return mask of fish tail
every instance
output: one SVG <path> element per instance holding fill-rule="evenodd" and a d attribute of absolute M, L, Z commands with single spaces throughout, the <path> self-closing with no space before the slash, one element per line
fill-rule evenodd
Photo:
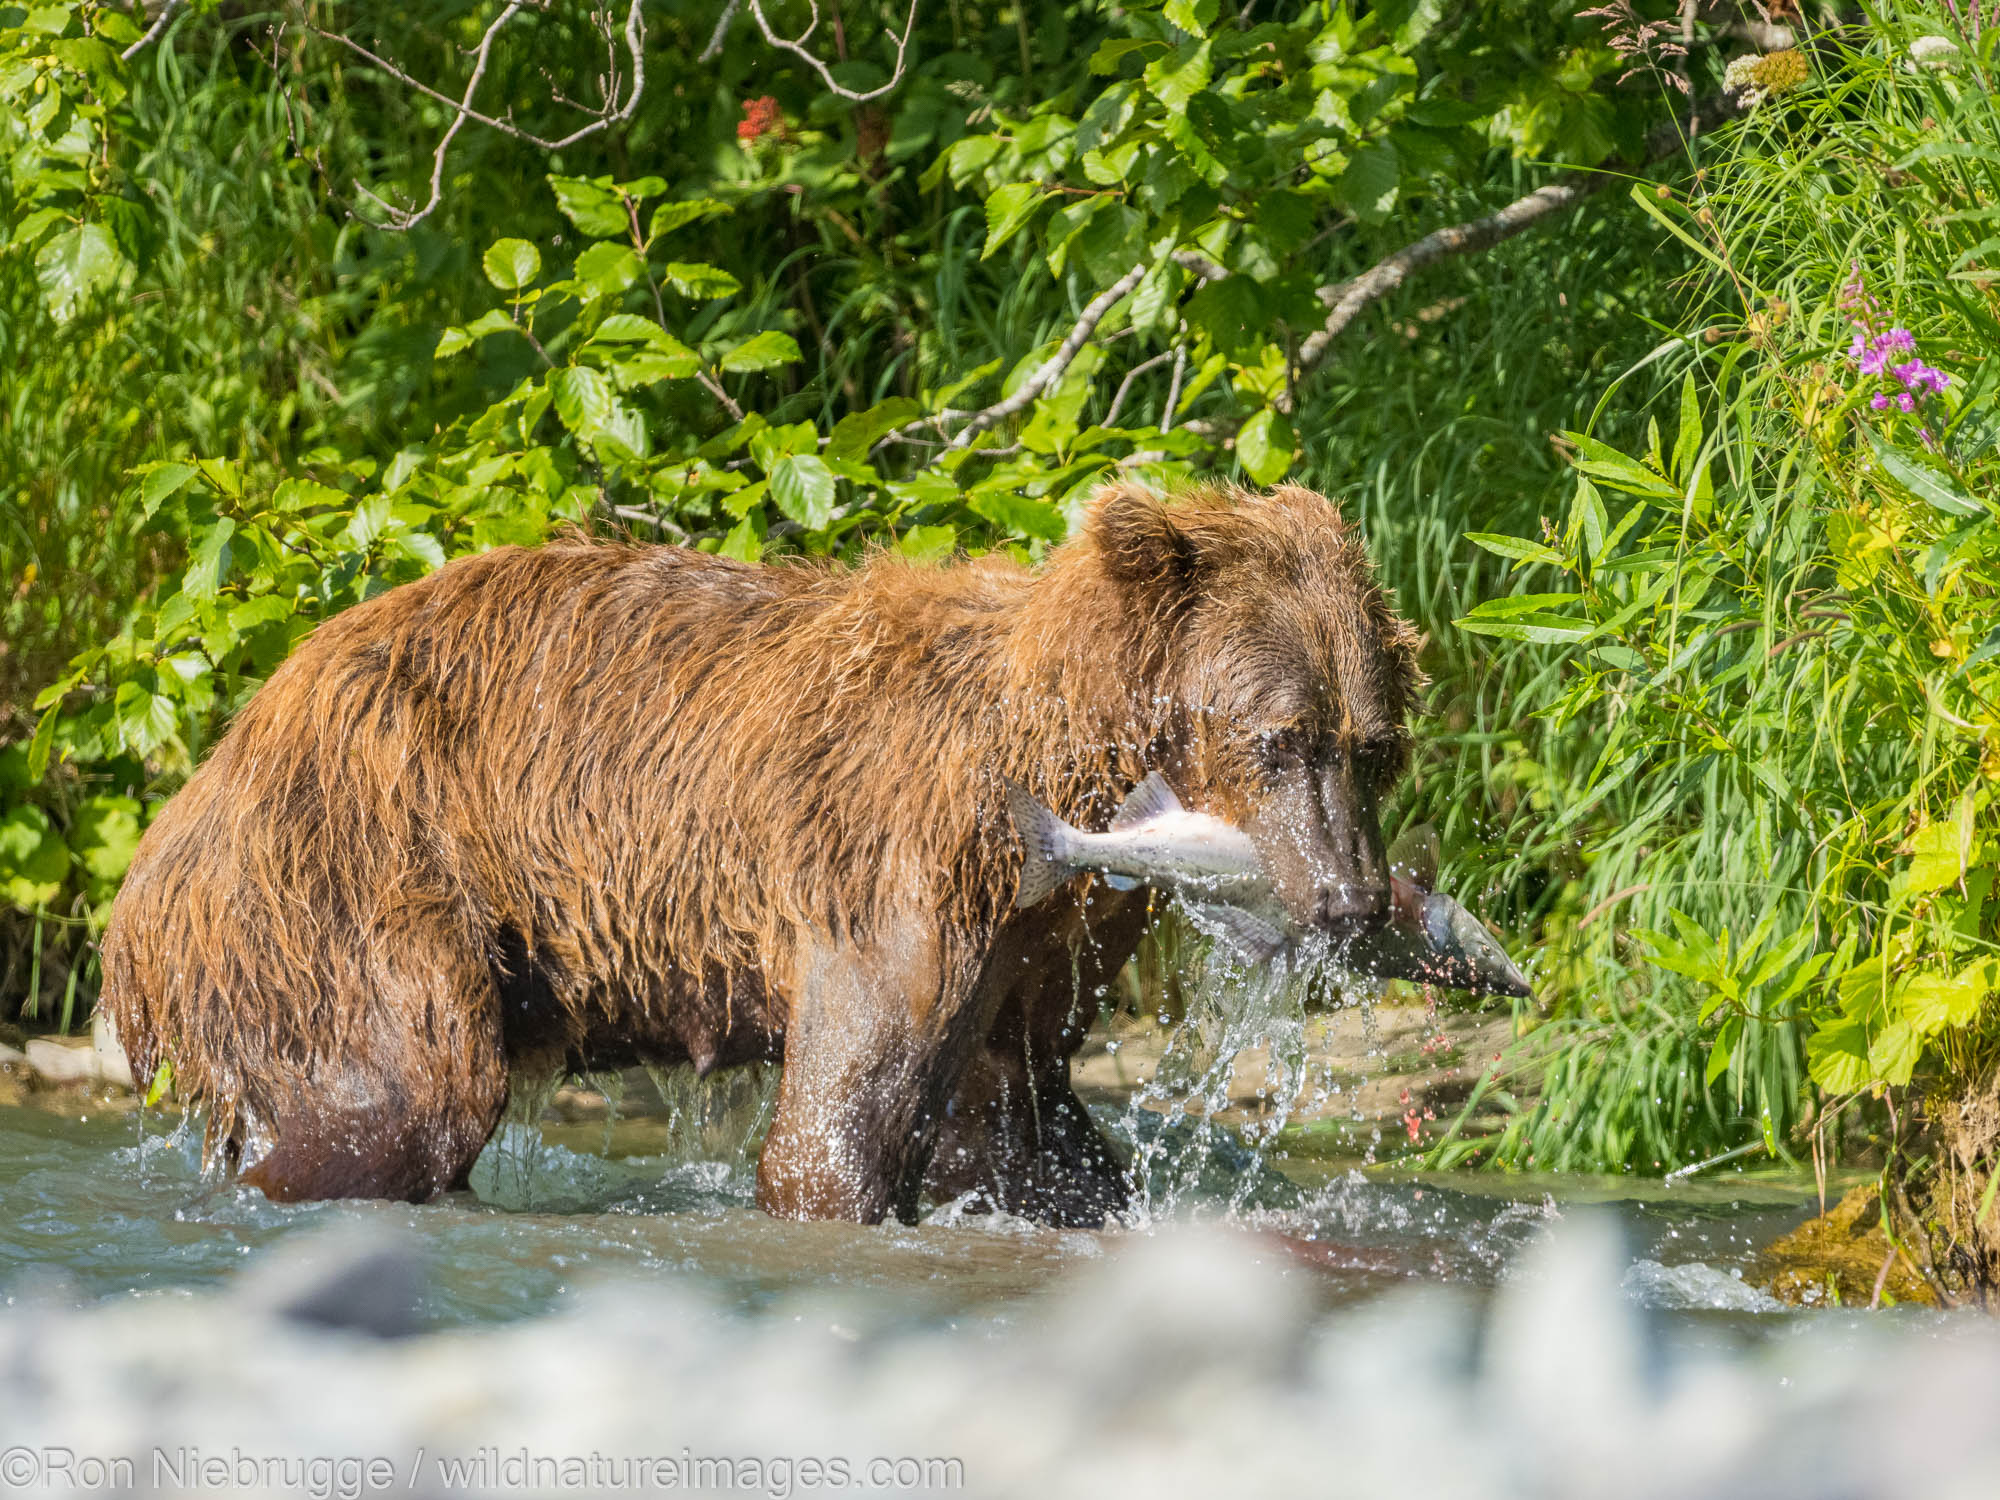
<path fill-rule="evenodd" d="M 1020 785 L 1008 779 L 1006 789 L 1009 808 L 1023 844 L 1024 855 L 1015 905 L 1023 908 L 1039 904 L 1074 873 L 1067 862 L 1070 826 Z"/>

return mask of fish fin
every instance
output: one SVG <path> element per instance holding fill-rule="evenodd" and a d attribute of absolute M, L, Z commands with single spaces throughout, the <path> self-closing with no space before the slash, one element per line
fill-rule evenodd
<path fill-rule="evenodd" d="M 1123 875 L 1106 873 L 1103 877 L 1106 883 L 1111 889 L 1122 892 L 1129 891 L 1138 888 L 1141 883 L 1138 879 Z"/>
<path fill-rule="evenodd" d="M 1429 893 L 1435 889 L 1441 857 L 1438 836 L 1434 827 L 1426 822 L 1404 829 L 1388 848 L 1388 860 L 1392 876 L 1401 878 L 1422 892 Z"/>
<path fill-rule="evenodd" d="M 1157 770 L 1148 774 L 1132 791 L 1114 814 L 1109 825 L 1111 831 L 1121 830 L 1144 822 L 1161 815 L 1182 810 L 1182 804 Z"/>
<path fill-rule="evenodd" d="M 1008 805 L 1023 845 L 1023 861 L 1015 903 L 1021 909 L 1041 903 L 1074 873 L 1065 863 L 1067 824 L 1023 787 L 1009 779 L 1005 783 Z"/>
<path fill-rule="evenodd" d="M 1266 962 L 1285 946 L 1285 936 L 1264 920 L 1240 908 L 1221 904 L 1190 904 L 1198 919 L 1217 929 L 1241 955 L 1254 964 Z"/>

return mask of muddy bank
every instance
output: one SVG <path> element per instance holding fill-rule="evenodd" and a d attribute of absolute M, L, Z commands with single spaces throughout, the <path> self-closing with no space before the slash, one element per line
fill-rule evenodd
<path fill-rule="evenodd" d="M 1807 1307 L 1915 1304 L 1931 1308 L 1939 1299 L 1906 1249 L 1892 1244 L 1881 1226 L 1881 1194 L 1873 1183 L 1853 1187 L 1823 1215 L 1815 1217 L 1767 1247 L 1760 1258 L 1760 1280 L 1779 1299 L 1791 1305 Z"/>

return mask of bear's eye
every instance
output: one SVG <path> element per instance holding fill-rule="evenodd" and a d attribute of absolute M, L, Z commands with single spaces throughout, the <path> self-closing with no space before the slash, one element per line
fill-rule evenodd
<path fill-rule="evenodd" d="M 1393 738 L 1380 738 L 1365 742 L 1355 752 L 1356 769 L 1365 779 L 1379 790 L 1385 790 L 1397 780 L 1403 767 L 1404 747 L 1400 740 Z"/>
<path fill-rule="evenodd" d="M 1296 726 L 1283 726 L 1262 731 L 1257 737 L 1255 747 L 1256 758 L 1261 768 L 1271 774 L 1295 767 L 1304 761 L 1307 747 L 1306 736 Z"/>

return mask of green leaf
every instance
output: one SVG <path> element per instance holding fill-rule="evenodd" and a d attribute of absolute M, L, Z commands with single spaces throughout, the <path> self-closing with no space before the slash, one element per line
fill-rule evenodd
<path fill-rule="evenodd" d="M 712 300 L 733 295 L 741 289 L 741 284 L 732 274 L 707 264 L 672 262 L 665 269 L 666 277 L 675 290 L 693 300 Z"/>
<path fill-rule="evenodd" d="M 1488 619 L 1462 618 L 1454 622 L 1462 629 L 1487 636 L 1544 644 L 1574 644 L 1588 639 L 1596 629 L 1591 623 L 1569 617 L 1543 613 L 1527 613 L 1507 619 Z"/>
<path fill-rule="evenodd" d="M 557 199 L 558 207 L 584 235 L 600 239 L 624 234 L 630 229 L 630 221 L 624 201 L 606 178 L 591 180 L 551 175 L 548 179 Z"/>
<path fill-rule="evenodd" d="M 142 514 L 148 519 L 152 518 L 164 501 L 182 489 L 198 472 L 193 466 L 175 462 L 162 462 L 142 466 L 137 472 L 143 475 L 140 492 Z"/>
<path fill-rule="evenodd" d="M 1571 461 L 1573 466 L 1622 490 L 1678 500 L 1681 493 L 1676 486 L 1638 461 L 1619 452 L 1600 440 L 1581 433 L 1566 432 L 1561 435 L 1575 445 L 1579 453 Z"/>
<path fill-rule="evenodd" d="M 1168 0 L 1162 12 L 1169 23 L 1191 36 L 1201 36 L 1213 25 L 1219 13 L 1219 0 Z"/>
<path fill-rule="evenodd" d="M 1211 43 L 1205 39 L 1197 43 L 1185 44 L 1172 55 L 1156 59 L 1145 68 L 1143 77 L 1153 94 L 1171 115 L 1184 115 L 1190 99 L 1208 86 L 1212 76 Z"/>
<path fill-rule="evenodd" d="M 610 415 L 614 401 L 614 393 L 610 381 L 603 373 L 585 366 L 571 366 L 556 371 L 551 378 L 550 387 L 558 416 L 572 432 L 589 433 L 600 427 Z"/>
<path fill-rule="evenodd" d="M 1922 1039 L 1908 1022 L 1898 1018 L 1871 1038 L 1868 1051 L 1868 1065 L 1873 1077 L 1898 1088 L 1909 1082 L 1921 1052 Z"/>
<path fill-rule="evenodd" d="M 1021 495 L 1011 490 L 999 489 L 973 495 L 967 502 L 971 510 L 997 527 L 1005 536 L 1035 538 L 1051 542 L 1060 542 L 1067 536 L 1067 522 L 1060 510 L 1050 502 Z"/>
<path fill-rule="evenodd" d="M 1237 435 L 1235 452 L 1247 475 L 1258 485 L 1267 486 L 1274 483 L 1288 472 L 1293 462 L 1295 438 L 1289 421 L 1273 407 L 1266 407 L 1250 418 Z"/>
<path fill-rule="evenodd" d="M 1922 1037 L 1929 1037 L 1945 1029 L 1966 1026 L 1978 1017 L 1992 989 L 1992 966 L 1990 962 L 1972 965 L 1955 975 L 1921 974 L 1902 982 L 1892 1000 L 1892 1007 Z"/>
<path fill-rule="evenodd" d="M 921 404 L 911 398 L 893 397 L 862 412 L 851 412 L 836 423 L 827 441 L 824 455 L 830 460 L 863 460 L 881 438 L 918 418 L 922 412 Z"/>
<path fill-rule="evenodd" d="M 1709 1059 L 1705 1072 L 1705 1084 L 1711 1088 L 1727 1072 L 1733 1051 L 1741 1031 L 1741 1017 L 1731 1016 L 1719 1029 L 1710 1049 Z"/>
<path fill-rule="evenodd" d="M 159 1105 L 171 1092 L 173 1085 L 173 1071 L 170 1059 L 162 1058 L 156 1068 L 142 1102 L 142 1107 L 150 1109 Z"/>
<path fill-rule="evenodd" d="M 981 258 L 989 257 L 1017 233 L 1029 220 L 1047 196 L 1035 183 L 1011 183 L 996 189 L 985 201 L 985 214 L 988 230 Z"/>
<path fill-rule="evenodd" d="M 115 283 L 126 264 L 109 232 L 100 224 L 79 225 L 51 238 L 36 255 L 37 274 L 45 304 L 57 322 L 66 322 L 90 295 Z"/>
<path fill-rule="evenodd" d="M 1565 561 L 1560 553 L 1540 542 L 1501 534 L 1476 532 L 1466 534 L 1466 539 L 1485 550 L 1499 556 L 1521 563 L 1544 563 L 1561 567 Z"/>
<path fill-rule="evenodd" d="M 221 517 L 205 532 L 191 555 L 182 586 L 185 593 L 197 599 L 212 599 L 229 574 L 231 563 L 231 542 L 236 530 L 236 523 L 230 517 Z"/>
<path fill-rule="evenodd" d="M 591 336 L 591 342 L 643 342 L 679 348 L 684 347 L 661 327 L 650 319 L 631 313 L 613 313 L 602 320 Z"/>
<path fill-rule="evenodd" d="M 1987 512 L 1983 506 L 1969 495 L 1948 475 L 1911 459 L 1883 442 L 1873 430 L 1867 430 L 1868 440 L 1882 469 L 1899 485 L 1938 510 L 1960 517 L 1984 516 Z"/>
<path fill-rule="evenodd" d="M 14 807 L 0 818 L 0 901 L 30 909 L 43 908 L 56 899 L 69 872 L 70 853 L 43 809 L 30 803 Z"/>
<path fill-rule="evenodd" d="M 482 256 L 482 266 L 488 280 L 497 288 L 504 291 L 519 291 L 533 282 L 542 267 L 540 253 L 532 243 L 520 238 L 503 238 L 491 245 Z"/>
<path fill-rule="evenodd" d="M 819 446 L 817 428 L 810 422 L 767 426 L 751 435 L 749 446 L 752 458 L 767 474 L 775 469 L 781 459 L 790 454 L 817 454 Z"/>
<path fill-rule="evenodd" d="M 1811 1078 L 1835 1095 L 1854 1093 L 1866 1087 L 1873 1079 L 1868 1060 L 1867 1033 L 1861 1023 L 1848 1016 L 1821 1023 L 1807 1038 L 1806 1047 Z"/>
<path fill-rule="evenodd" d="M 1486 601 L 1475 607 L 1467 618 L 1482 621 L 1539 612 L 1574 603 L 1582 597 L 1576 593 L 1552 593 L 1544 594 L 1513 595 Z"/>
<path fill-rule="evenodd" d="M 1692 372 L 1684 374 L 1681 393 L 1678 434 L 1672 459 L 1673 472 L 1684 485 L 1700 452 L 1703 433 L 1698 396 Z"/>
<path fill-rule="evenodd" d="M 141 804 L 133 797 L 99 794 L 80 799 L 72 813 L 67 841 L 77 861 L 93 880 L 105 883 L 118 882 L 126 873 L 141 837 Z"/>
<path fill-rule="evenodd" d="M 628 246 L 606 242 L 590 246 L 579 255 L 574 268 L 574 278 L 599 296 L 615 295 L 634 285 L 644 273 L 644 264 Z"/>
<path fill-rule="evenodd" d="M 1336 196 L 1365 223 L 1380 223 L 1395 206 L 1400 189 L 1402 175 L 1400 159 L 1393 145 L 1384 141 L 1363 146 L 1352 154 L 1346 168 L 1335 184 Z"/>
<path fill-rule="evenodd" d="M 648 232 L 648 244 L 682 227 L 709 217 L 733 212 L 730 206 L 715 199 L 705 198 L 663 203 L 656 208 L 651 219 Z"/>
<path fill-rule="evenodd" d="M 133 752 L 141 756 L 149 755 L 172 736 L 178 721 L 178 707 L 172 698 L 135 681 L 121 683 L 114 697 L 114 714 L 121 741 Z"/>
<path fill-rule="evenodd" d="M 909 527 L 896 541 L 896 550 L 909 560 L 926 563 L 934 563 L 949 557 L 955 550 L 957 543 L 957 529 L 947 524 Z"/>
<path fill-rule="evenodd" d="M 740 522 L 728 532 L 717 549 L 718 555 L 741 561 L 754 563 L 761 559 L 764 533 L 760 517 L 753 513 L 746 514 Z"/>
<path fill-rule="evenodd" d="M 835 477 L 824 461 L 815 455 L 794 453 L 782 458 L 770 473 L 770 494 L 782 513 L 809 531 L 821 531 L 831 522 L 836 486 Z"/>
<path fill-rule="evenodd" d="M 800 361 L 802 355 L 796 342 L 787 334 L 774 330 L 765 330 L 727 352 L 720 361 L 722 369 L 736 373 L 761 371 Z"/>
<path fill-rule="evenodd" d="M 27 771 L 30 781 L 40 783 L 46 773 L 61 712 L 61 704 L 59 700 L 43 713 L 29 747 L 27 759 Z"/>

